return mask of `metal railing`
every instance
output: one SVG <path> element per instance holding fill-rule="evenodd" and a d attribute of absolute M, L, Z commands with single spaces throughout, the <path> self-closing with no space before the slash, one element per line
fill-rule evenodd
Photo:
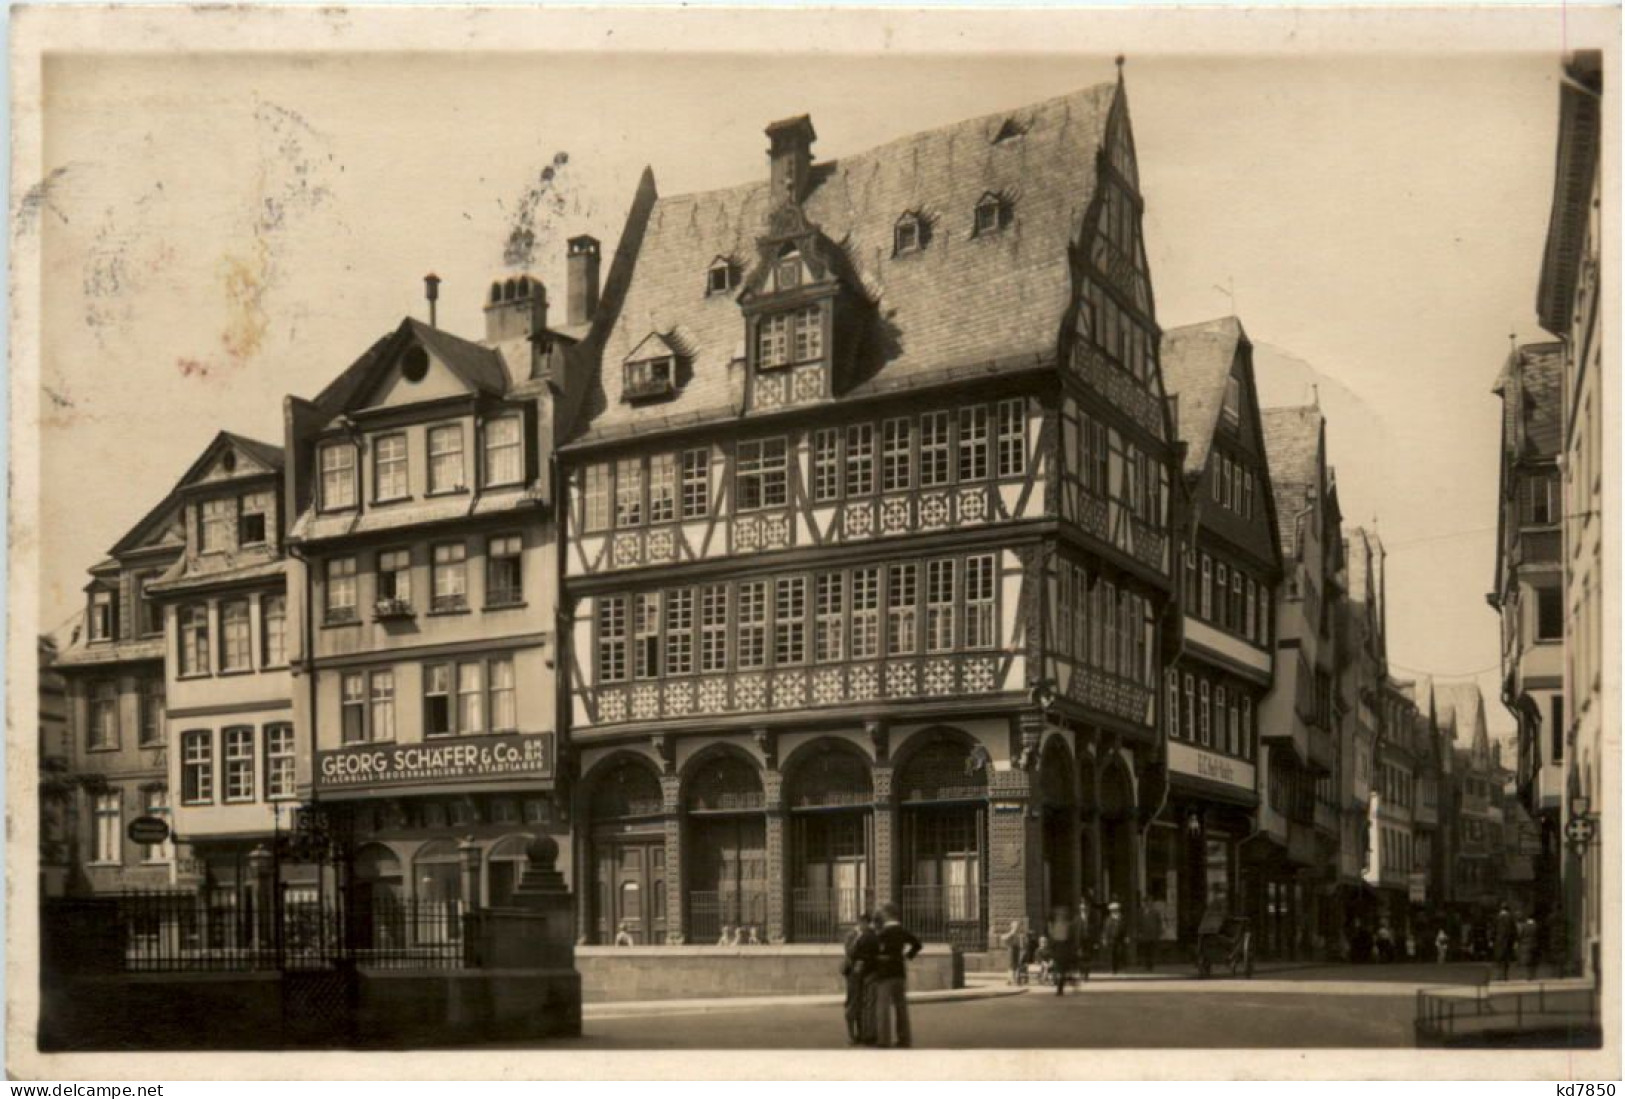
<path fill-rule="evenodd" d="M 945 942 L 969 949 L 986 949 L 988 941 L 987 926 L 987 893 L 985 885 L 906 885 L 901 888 L 902 922 L 921 939 L 930 942 Z"/>
<path fill-rule="evenodd" d="M 874 891 L 854 888 L 798 888 L 791 891 L 791 940 L 800 943 L 844 942 L 846 933 L 859 919 L 874 910 Z"/>
<path fill-rule="evenodd" d="M 1587 1047 L 1601 1043 L 1597 993 L 1594 986 L 1577 987 L 1573 982 L 1553 986 L 1541 981 L 1533 987 L 1497 988 L 1491 985 L 1443 987 L 1417 990 L 1415 1029 L 1418 1045 L 1493 1044 L 1516 1041 L 1519 1036 L 1541 1040 L 1536 1044 L 1566 1047 Z"/>
<path fill-rule="evenodd" d="M 767 917 L 767 893 L 764 885 L 743 885 L 732 889 L 705 891 L 689 891 L 688 896 L 687 940 L 691 943 L 703 945 L 717 943 L 724 927 L 747 929 L 740 941 L 749 941 L 749 928 L 754 927 L 759 941 L 765 942 Z"/>
<path fill-rule="evenodd" d="M 174 892 L 113 894 L 90 898 L 52 898 L 42 908 L 44 961 L 62 971 L 117 973 L 326 969 L 343 963 L 382 968 L 459 968 L 465 965 L 465 913 L 460 902 L 394 902 L 343 904 L 334 899 L 283 899 L 281 904 L 261 905 L 251 893 L 208 896 Z"/>

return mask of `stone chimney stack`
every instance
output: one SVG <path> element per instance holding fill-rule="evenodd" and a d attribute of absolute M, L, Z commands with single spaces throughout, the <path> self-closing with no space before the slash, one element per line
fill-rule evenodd
<path fill-rule="evenodd" d="M 811 147 L 816 140 L 816 134 L 809 116 L 804 115 L 771 123 L 765 131 L 769 139 L 771 207 L 776 209 L 785 205 L 800 205 L 810 189 L 812 160 Z"/>
<path fill-rule="evenodd" d="M 544 284 L 526 274 L 493 282 L 484 309 L 486 324 L 486 343 L 493 345 L 512 340 L 528 338 L 544 331 L 547 325 L 547 299 Z"/>
<path fill-rule="evenodd" d="M 567 249 L 567 325 L 573 327 L 590 323 L 596 310 L 600 285 L 600 241 L 589 235 L 582 235 L 569 239 Z"/>

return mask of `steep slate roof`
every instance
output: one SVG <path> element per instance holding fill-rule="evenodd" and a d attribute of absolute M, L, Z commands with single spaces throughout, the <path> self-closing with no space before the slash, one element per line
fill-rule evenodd
<path fill-rule="evenodd" d="M 1077 237 L 1094 192 L 1095 162 L 1119 85 L 1105 83 L 1015 111 L 1004 111 L 909 136 L 862 153 L 815 165 L 802 209 L 828 240 L 838 243 L 877 310 L 886 350 L 879 368 L 854 389 L 875 391 L 987 364 L 1034 365 L 1053 359 L 1071 287 L 1067 243 Z M 706 295 L 706 271 L 716 256 L 730 257 L 746 275 L 758 264 L 757 240 L 768 229 L 768 164 L 758 180 L 726 189 L 660 198 L 654 203 L 624 298 L 606 340 L 583 422 L 588 437 L 615 436 L 639 426 L 731 417 L 742 403 L 743 371 L 729 364 L 745 358 L 745 325 L 734 293 Z M 652 332 L 685 346 L 690 357 L 674 398 L 634 407 L 621 401 L 622 362 Z M 971 236 L 974 205 L 990 191 L 1014 201 L 1014 223 L 1002 232 Z M 930 243 L 921 251 L 893 256 L 894 226 L 908 212 L 920 212 L 931 224 Z M 993 144 L 1002 127 L 1013 116 L 1027 126 L 1024 135 Z"/>
<path fill-rule="evenodd" d="M 1261 415 L 1267 462 L 1276 505 L 1277 517 L 1283 555 L 1290 558 L 1297 553 L 1299 528 L 1297 518 L 1308 506 L 1318 486 L 1320 441 L 1324 419 L 1317 406 L 1261 409 Z"/>
<path fill-rule="evenodd" d="M 1551 458 L 1562 452 L 1562 344 L 1552 342 L 1523 346 L 1517 354 L 1517 389 L 1520 399 L 1516 408 L 1507 411 L 1521 413 L 1522 458 Z"/>
<path fill-rule="evenodd" d="M 1230 316 L 1164 331 L 1161 340 L 1160 361 L 1165 391 L 1168 396 L 1178 398 L 1178 436 L 1188 444 L 1183 472 L 1189 475 L 1200 473 L 1205 467 L 1238 346 L 1246 336 L 1239 319 Z"/>

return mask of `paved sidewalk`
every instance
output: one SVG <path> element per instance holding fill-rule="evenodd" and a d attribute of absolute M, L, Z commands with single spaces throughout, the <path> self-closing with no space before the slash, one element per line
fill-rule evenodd
<path fill-rule="evenodd" d="M 583 1005 L 583 1020 L 652 1015 L 677 1015 L 749 1010 L 772 1007 L 844 1006 L 844 994 L 819 994 L 752 997 L 729 997 L 705 999 L 610 1002 Z M 965 988 L 909 992 L 909 1003 L 941 1003 L 991 999 L 1024 994 L 1028 989 L 1024 987 L 969 985 Z"/>

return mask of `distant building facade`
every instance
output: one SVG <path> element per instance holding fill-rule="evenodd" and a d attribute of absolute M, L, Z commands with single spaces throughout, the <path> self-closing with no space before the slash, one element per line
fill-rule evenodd
<path fill-rule="evenodd" d="M 1182 486 L 1188 501 L 1181 515 L 1179 551 L 1183 640 L 1179 658 L 1165 673 L 1164 721 L 1169 789 L 1167 804 L 1146 835 L 1149 896 L 1164 901 L 1178 942 L 1193 948 L 1205 913 L 1243 915 L 1257 899 L 1243 896 L 1241 843 L 1255 831 L 1259 801 L 1259 717 L 1275 679 L 1274 602 L 1282 571 L 1279 532 L 1252 365 L 1252 345 L 1237 318 L 1231 317 L 1164 332 L 1162 366 L 1179 438 L 1185 446 Z"/>

